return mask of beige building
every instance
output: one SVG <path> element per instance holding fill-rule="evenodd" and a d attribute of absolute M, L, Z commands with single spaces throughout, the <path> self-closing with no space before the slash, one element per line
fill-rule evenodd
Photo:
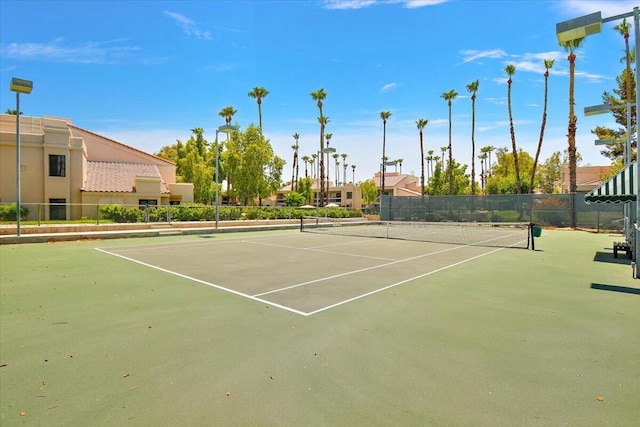
<path fill-rule="evenodd" d="M 328 204 L 331 203 L 344 207 L 358 209 L 365 208 L 359 186 L 353 183 L 349 183 L 339 186 L 335 186 L 333 182 L 329 180 L 328 192 Z M 417 176 L 395 172 L 387 172 L 385 175 L 385 194 L 397 196 L 420 196 L 421 192 Z M 291 185 L 287 185 L 279 190 L 276 200 L 272 201 L 278 206 L 283 206 L 285 195 L 291 192 Z M 372 179 L 379 191 L 381 187 L 381 173 L 377 172 Z M 319 180 L 313 179 L 312 188 L 315 196 L 315 192 L 319 191 Z M 316 206 L 316 200 L 314 199 L 311 204 Z"/>
<path fill-rule="evenodd" d="M 604 179 L 603 178 L 608 176 L 611 174 L 612 166 L 578 166 L 576 169 L 576 189 L 578 193 L 585 193 L 590 191 L 602 184 Z M 569 167 L 568 163 L 564 163 L 562 168 L 561 189 L 561 193 L 568 193 L 570 188 L 570 180 Z"/>
<path fill-rule="evenodd" d="M 21 204 L 29 209 L 29 219 L 55 220 L 64 219 L 95 218 L 99 205 L 114 204 L 139 206 L 146 205 L 167 205 L 193 202 L 193 183 L 176 183 L 176 166 L 171 162 L 73 125 L 68 119 L 51 117 L 20 117 L 20 158 Z M 16 115 L 1 114 L 0 119 L 0 203 L 15 203 L 17 194 L 16 157 Z"/>

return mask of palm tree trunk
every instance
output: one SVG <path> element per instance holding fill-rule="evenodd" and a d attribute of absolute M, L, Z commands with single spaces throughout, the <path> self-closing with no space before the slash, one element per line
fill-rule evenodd
<path fill-rule="evenodd" d="M 424 161 L 423 140 L 423 133 L 421 129 L 420 134 L 420 147 L 421 169 L 421 196 L 424 196 L 424 191 L 425 179 L 424 168 L 425 170 Z"/>
<path fill-rule="evenodd" d="M 448 175 L 449 179 L 449 195 L 453 195 L 454 184 L 453 181 L 453 167 L 452 144 L 452 136 L 451 131 L 452 131 L 451 108 L 451 101 L 449 101 L 449 144 L 448 148 L 449 154 Z"/>
<path fill-rule="evenodd" d="M 534 190 L 534 185 L 536 170 L 539 159 L 540 154 L 543 141 L 545 127 L 546 125 L 547 112 L 548 92 L 548 79 L 549 73 L 547 70 L 545 74 L 544 104 L 541 128 L 537 149 L 532 169 L 530 183 L 530 193 L 533 194 Z"/>
<path fill-rule="evenodd" d="M 471 135 L 472 149 L 472 154 L 471 158 L 472 162 L 471 173 L 471 194 L 474 195 L 476 194 L 475 170 L 475 97 L 475 93 L 472 97 L 472 131 Z"/>
<path fill-rule="evenodd" d="M 514 159 L 514 163 L 516 184 L 516 188 L 517 194 L 521 194 L 522 192 L 520 176 L 518 157 L 515 135 L 512 116 L 511 99 L 511 79 L 509 79 L 508 86 L 508 107 L 510 126 L 510 132 L 512 144 L 512 150 Z"/>
<path fill-rule="evenodd" d="M 382 161 L 382 168 L 381 185 L 381 189 L 380 193 L 381 197 L 384 193 L 385 189 L 385 181 L 386 169 L 385 162 L 386 156 L 385 158 L 386 140 L 386 121 L 383 121 L 383 140 Z"/>

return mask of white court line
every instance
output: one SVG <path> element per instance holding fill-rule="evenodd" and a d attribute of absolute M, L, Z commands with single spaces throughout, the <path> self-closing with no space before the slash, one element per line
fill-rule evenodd
<path fill-rule="evenodd" d="M 173 271 L 169 270 L 118 254 L 114 253 L 98 248 L 94 248 L 94 249 L 103 253 L 117 257 L 151 268 L 186 279 L 191 280 L 204 285 L 224 291 L 272 306 L 304 316 L 308 316 L 307 313 L 269 301 L 265 300 L 218 285 L 213 284 L 202 280 Z"/>
<path fill-rule="evenodd" d="M 255 242 L 245 241 L 245 243 L 259 245 L 289 249 L 293 250 L 317 252 L 335 255 L 344 256 L 356 257 L 361 258 L 378 260 L 387 261 L 392 261 L 396 260 L 391 258 L 375 257 L 364 255 L 354 254 L 339 252 L 334 252 L 326 250 L 318 249 L 316 248 L 331 247 L 339 246 L 347 244 L 333 245 L 325 245 L 317 247 L 310 247 L 300 248 L 283 245 L 279 245 L 262 242 Z"/>
<path fill-rule="evenodd" d="M 370 292 L 350 298 L 314 311 L 306 313 L 306 316 L 310 316 L 339 306 L 374 294 L 403 284 L 411 281 L 425 277 L 430 275 L 470 261 L 493 253 L 504 249 L 506 248 L 500 248 L 469 258 L 423 274 L 412 277 Z"/>
<path fill-rule="evenodd" d="M 394 261 L 382 264 L 376 266 L 368 267 L 339 274 L 297 284 L 253 295 L 257 297 L 279 292 L 320 282 L 363 272 L 410 261 L 417 259 L 426 257 L 458 249 L 469 246 L 465 245 L 466 246 L 458 246 L 442 250 L 399 260 L 394 260 Z"/>

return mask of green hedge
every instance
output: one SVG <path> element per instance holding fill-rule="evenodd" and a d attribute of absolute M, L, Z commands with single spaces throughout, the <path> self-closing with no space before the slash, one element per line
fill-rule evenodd
<path fill-rule="evenodd" d="M 12 203 L 14 204 L 0 205 L 0 221 L 17 221 L 17 203 Z M 21 206 L 21 216 L 20 214 L 21 220 L 27 219 L 29 213 L 29 209 L 25 206 Z"/>

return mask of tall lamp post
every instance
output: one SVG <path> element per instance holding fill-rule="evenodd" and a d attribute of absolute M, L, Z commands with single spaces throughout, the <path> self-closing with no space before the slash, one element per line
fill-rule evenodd
<path fill-rule="evenodd" d="M 222 132 L 228 134 L 238 130 L 238 126 L 226 124 L 220 126 L 216 129 L 215 144 L 216 148 L 215 149 L 215 208 L 215 229 L 218 229 L 219 217 L 219 155 L 218 134 Z"/>
<path fill-rule="evenodd" d="M 16 215 L 17 223 L 17 236 L 21 237 L 21 174 L 20 167 L 21 159 L 20 136 L 20 93 L 30 94 L 33 87 L 33 82 L 31 81 L 17 78 L 12 78 L 10 88 L 10 90 L 16 93 L 16 199 L 17 211 Z"/>
<path fill-rule="evenodd" d="M 636 6 L 633 11 L 602 19 L 600 12 L 573 19 L 556 24 L 556 34 L 560 43 L 563 43 L 597 33 L 601 31 L 603 23 L 614 21 L 630 17 L 634 17 L 635 46 L 637 47 L 640 42 L 640 8 Z M 640 240 L 638 236 L 640 229 L 638 222 L 640 219 L 640 176 L 636 176 L 636 222 L 635 229 L 636 233 L 633 254 L 635 262 L 633 275 L 636 280 L 639 276 L 637 263 L 640 246 Z M 640 143 L 640 109 L 636 108 L 636 138 Z M 636 75 L 636 105 L 640 105 L 640 80 Z M 640 68 L 640 55 L 635 54 L 636 73 Z"/>
<path fill-rule="evenodd" d="M 319 159 L 322 155 L 327 154 L 327 165 L 329 156 L 330 153 L 334 153 L 336 152 L 336 148 L 332 147 L 327 147 L 322 150 L 318 152 Z M 328 204 L 329 195 L 328 197 L 329 189 L 328 180 L 329 176 L 328 171 L 328 166 L 327 169 L 327 195 L 326 199 Z M 319 205 L 318 197 L 318 193 L 316 190 L 316 206 L 318 209 Z M 324 199 L 324 194 L 323 194 L 321 198 Z M 320 200 L 321 203 L 324 200 Z M 317 181 L 316 183 L 316 188 L 317 186 Z"/>

